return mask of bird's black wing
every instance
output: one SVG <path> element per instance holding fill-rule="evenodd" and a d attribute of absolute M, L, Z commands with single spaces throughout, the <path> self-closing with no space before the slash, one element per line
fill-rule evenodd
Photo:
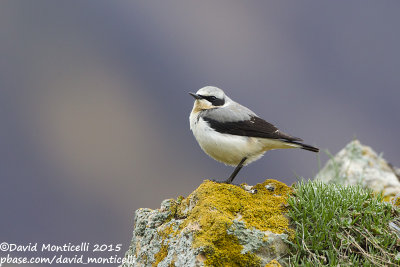
<path fill-rule="evenodd" d="M 279 129 L 272 124 L 256 116 L 251 116 L 249 120 L 220 122 L 206 116 L 202 118 L 208 123 L 211 128 L 220 133 L 243 136 L 264 138 L 277 139 L 281 139 L 287 141 L 302 141 L 302 139 L 295 137 L 289 135 L 283 132 L 279 131 Z"/>

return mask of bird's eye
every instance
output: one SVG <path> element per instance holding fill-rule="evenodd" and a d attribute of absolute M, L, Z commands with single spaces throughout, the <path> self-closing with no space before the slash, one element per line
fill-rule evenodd
<path fill-rule="evenodd" d="M 206 96 L 208 97 L 203 97 L 208 101 L 214 106 L 220 106 L 224 105 L 225 101 L 224 99 L 220 99 L 214 96 Z"/>

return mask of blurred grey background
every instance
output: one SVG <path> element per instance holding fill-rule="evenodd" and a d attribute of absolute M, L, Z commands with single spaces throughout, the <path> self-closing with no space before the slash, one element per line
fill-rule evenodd
<path fill-rule="evenodd" d="M 0 241 L 21 244 L 32 242 L 61 244 L 87 242 L 105 244 L 123 244 L 122 252 L 97 255 L 123 255 L 131 238 L 134 210 L 141 207 L 157 208 L 163 199 L 186 196 L 207 178 L 224 179 L 233 169 L 214 161 L 201 151 L 190 131 L 188 117 L 194 100 L 187 94 L 209 84 L 220 87 L 232 98 L 249 107 L 259 115 L 290 134 L 301 137 L 308 143 L 335 153 L 355 137 L 384 155 L 387 160 L 398 166 L 400 153 L 398 144 L 400 84 L 400 1 L 128 1 L 32 1 L 4 0 L 0 3 L 0 207 Z M 260 160 L 243 169 L 236 181 L 254 184 L 270 177 L 291 184 L 301 177 L 310 178 L 319 170 L 318 157 L 313 153 L 297 150 L 270 151 Z M 323 165 L 329 156 L 322 152 L 319 159 Z"/>

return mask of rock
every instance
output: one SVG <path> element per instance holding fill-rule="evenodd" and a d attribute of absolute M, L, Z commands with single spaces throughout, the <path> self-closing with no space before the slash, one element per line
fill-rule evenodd
<path fill-rule="evenodd" d="M 348 185 L 354 185 L 359 184 L 366 188 L 369 188 L 378 193 L 382 192 L 385 200 L 388 201 L 400 192 L 400 182 L 396 172 L 396 169 L 389 164 L 379 155 L 369 147 L 361 144 L 357 139 L 351 142 L 336 155 L 328 161 L 315 177 L 316 180 L 320 180 L 327 183 L 336 183 Z"/>
<path fill-rule="evenodd" d="M 138 209 L 135 214 L 135 222 L 132 243 L 124 258 L 132 262 L 120 265 L 124 267 L 132 266 L 139 267 L 156 266 L 165 267 L 170 266 L 183 267 L 200 266 L 267 266 L 281 266 L 278 264 L 284 263 L 284 257 L 288 251 L 288 247 L 285 241 L 294 234 L 289 227 L 289 222 L 285 214 L 287 209 L 286 198 L 293 191 L 284 184 L 274 180 L 267 180 L 263 183 L 255 186 L 242 185 L 241 187 L 237 186 L 206 181 L 185 199 L 181 196 L 176 200 L 171 199 L 163 201 L 160 209 L 155 210 L 147 209 Z"/>
<path fill-rule="evenodd" d="M 394 173 L 397 177 L 400 181 L 400 168 L 397 168 L 392 165 L 389 163 L 389 165 Z"/>

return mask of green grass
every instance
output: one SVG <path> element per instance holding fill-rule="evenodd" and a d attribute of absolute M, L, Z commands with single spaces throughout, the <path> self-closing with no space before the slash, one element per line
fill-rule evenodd
<path fill-rule="evenodd" d="M 374 196 L 371 190 L 367 190 L 357 186 L 344 186 L 336 184 L 324 184 L 320 182 L 300 182 L 295 187 L 295 194 L 287 201 L 290 206 L 289 213 L 292 224 L 296 231 L 294 239 L 290 244 L 291 252 L 289 259 L 289 266 L 400 266 L 400 242 L 395 233 L 390 230 L 389 225 L 399 214 L 398 210 L 388 203 L 382 202 L 382 196 Z"/>

